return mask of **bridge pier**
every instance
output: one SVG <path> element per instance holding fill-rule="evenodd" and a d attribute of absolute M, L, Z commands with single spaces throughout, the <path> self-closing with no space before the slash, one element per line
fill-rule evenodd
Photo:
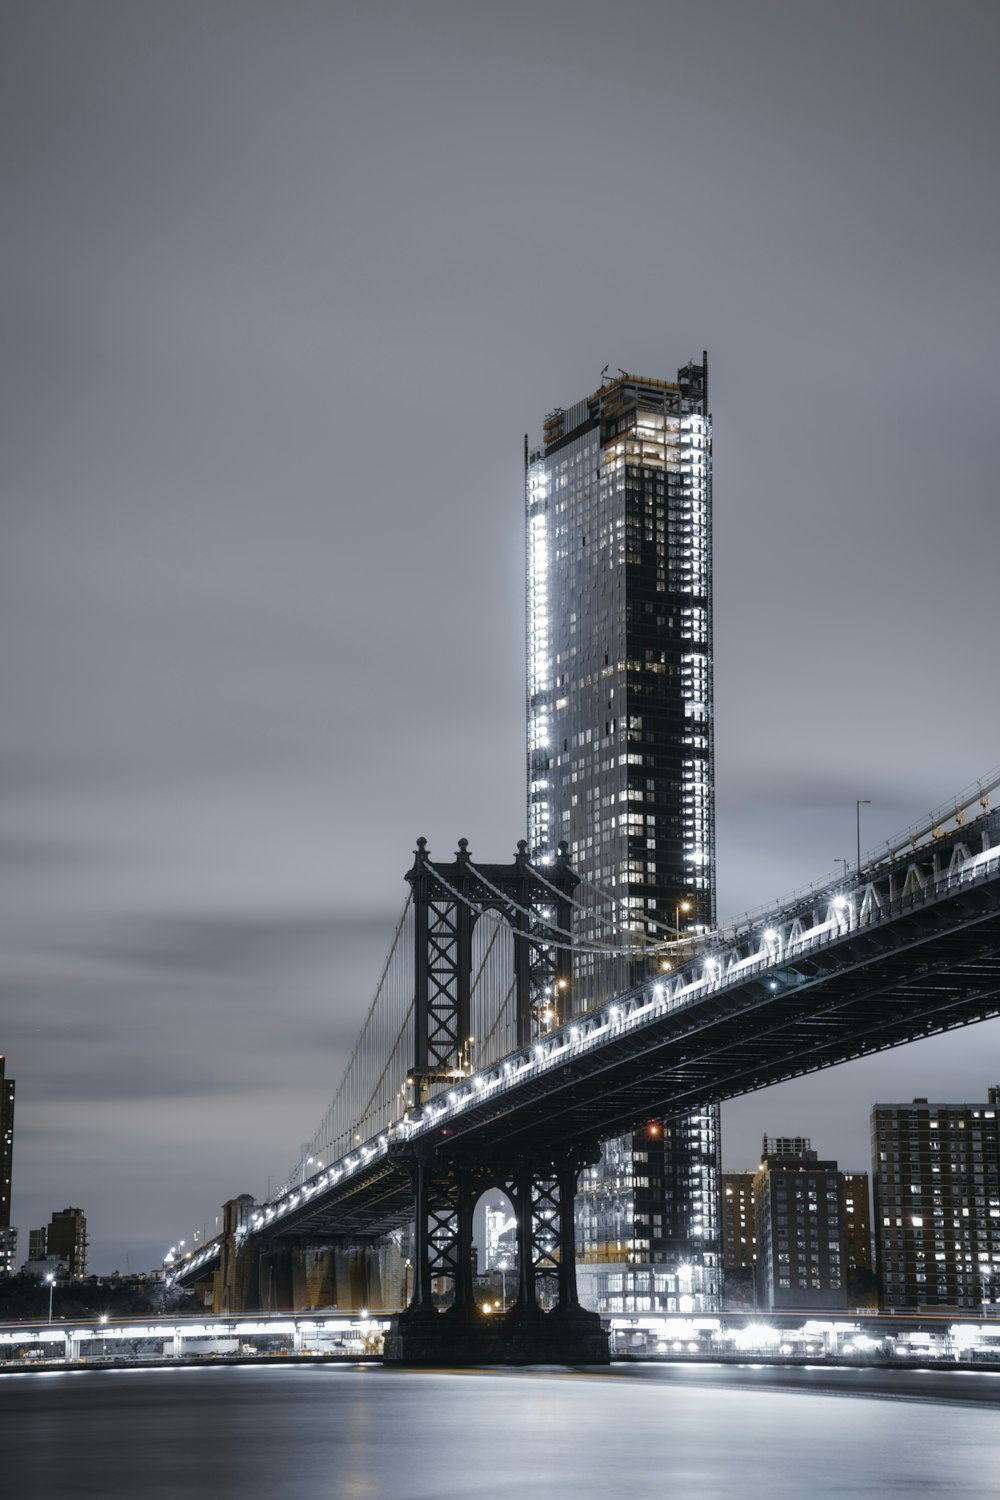
<path fill-rule="evenodd" d="M 410 1306 L 393 1319 L 384 1345 L 388 1363 L 453 1364 L 560 1362 L 607 1363 L 609 1346 L 597 1315 L 581 1310 L 576 1292 L 573 1208 L 579 1170 L 598 1157 L 586 1150 L 514 1152 L 488 1160 L 439 1139 L 411 1147 L 405 1140 L 390 1146 L 390 1159 L 409 1175 L 415 1204 L 414 1285 Z M 415 1105 L 423 1106 L 434 1086 L 465 1077 L 469 1067 L 472 930 L 487 908 L 502 913 L 514 934 L 516 1041 L 523 1047 L 559 1023 L 569 1004 L 570 966 L 566 947 L 557 937 L 570 929 L 576 876 L 570 868 L 564 842 L 543 880 L 531 865 L 522 840 L 512 866 L 474 866 L 466 839 L 460 840 L 454 864 L 440 867 L 431 862 L 421 837 L 408 878 L 414 899 L 414 1065 L 408 1076 Z M 473 1212 L 480 1195 L 493 1186 L 507 1193 L 518 1221 L 519 1271 L 516 1305 L 495 1315 L 477 1304 L 473 1282 Z"/>
<path fill-rule="evenodd" d="M 219 1263 L 214 1280 L 213 1309 L 216 1314 L 257 1310 L 256 1285 L 257 1248 L 246 1237 L 250 1218 L 255 1202 L 249 1194 L 243 1194 L 224 1203 Z"/>
<path fill-rule="evenodd" d="M 410 1306 L 392 1319 L 385 1341 L 385 1362 L 390 1364 L 433 1365 L 530 1364 L 534 1363 L 603 1364 L 609 1361 L 608 1341 L 597 1314 L 581 1309 L 577 1295 L 573 1206 L 579 1173 L 593 1158 L 589 1153 L 566 1153 L 557 1158 L 535 1154 L 504 1163 L 457 1162 L 425 1150 L 406 1157 L 401 1150 L 397 1159 L 410 1173 L 415 1198 L 414 1289 Z M 476 1301 L 473 1284 L 473 1212 L 480 1195 L 492 1186 L 502 1189 L 512 1201 L 518 1225 L 518 1290 L 514 1306 L 503 1313 L 489 1313 Z"/>
<path fill-rule="evenodd" d="M 295 1250 L 291 1246 L 270 1244 L 259 1248 L 257 1264 L 257 1309 L 268 1313 L 292 1309 L 294 1305 L 294 1266 Z"/>
<path fill-rule="evenodd" d="M 375 1311 L 387 1310 L 383 1287 L 387 1270 L 391 1290 L 400 1279 L 391 1254 L 370 1237 L 349 1238 L 338 1237 L 319 1245 L 293 1240 L 283 1241 L 255 1234 L 238 1241 L 232 1233 L 223 1243 L 220 1265 L 214 1277 L 213 1310 L 220 1315 L 250 1312 L 303 1311 L 321 1307 L 351 1310 L 366 1308 Z M 399 1306 L 397 1289 L 388 1306 Z"/>

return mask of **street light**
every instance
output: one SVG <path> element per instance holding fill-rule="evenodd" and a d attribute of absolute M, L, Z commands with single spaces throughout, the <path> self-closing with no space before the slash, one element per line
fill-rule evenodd
<path fill-rule="evenodd" d="M 49 1285 L 49 1297 L 48 1320 L 50 1325 L 53 1320 L 53 1305 L 54 1287 L 56 1278 L 54 1273 L 48 1273 L 45 1278 L 46 1281 Z"/>
<path fill-rule="evenodd" d="M 675 938 L 678 946 L 680 942 L 680 917 L 682 912 L 686 914 L 693 910 L 694 903 L 688 899 L 679 900 L 675 905 Z"/>
<path fill-rule="evenodd" d="M 860 824 L 860 807 L 863 805 L 871 805 L 871 799 L 856 799 L 856 821 L 857 843 L 857 870 L 860 877 L 861 865 L 861 847 Z"/>

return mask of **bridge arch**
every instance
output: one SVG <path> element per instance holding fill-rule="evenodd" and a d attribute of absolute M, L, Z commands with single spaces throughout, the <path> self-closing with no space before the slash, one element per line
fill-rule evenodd
<path fill-rule="evenodd" d="M 473 1233 L 481 1292 L 478 1301 L 490 1315 L 502 1314 L 516 1300 L 518 1289 L 519 1256 L 518 1251 L 518 1222 L 514 1202 L 507 1189 L 499 1180 L 479 1182 L 479 1195 L 473 1210 Z"/>

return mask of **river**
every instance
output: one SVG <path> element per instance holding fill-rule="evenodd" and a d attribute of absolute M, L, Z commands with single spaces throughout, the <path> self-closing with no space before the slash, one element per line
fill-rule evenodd
<path fill-rule="evenodd" d="M 615 1366 L 605 1371 L 508 1370 L 416 1372 L 361 1366 L 297 1364 L 0 1374 L 0 1491 L 6 1500 L 54 1500 L 82 1496 L 111 1500 L 468 1500 L 648 1500 L 820 1500 L 862 1496 L 996 1500 L 1000 1492 L 1000 1373 L 757 1369 L 746 1367 Z"/>

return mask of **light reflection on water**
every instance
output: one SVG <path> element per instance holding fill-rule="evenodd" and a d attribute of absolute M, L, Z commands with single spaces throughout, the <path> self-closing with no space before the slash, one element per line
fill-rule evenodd
<path fill-rule="evenodd" d="M 20 1375 L 0 1377 L 3 1493 L 11 1498 L 96 1496 L 109 1500 L 196 1500 L 202 1496 L 254 1500 L 546 1500 L 565 1493 L 577 1500 L 688 1495 L 707 1500 L 815 1500 L 869 1495 L 995 1500 L 1000 1490 L 1000 1378 L 983 1376 L 876 1373 L 861 1378 L 892 1399 L 853 1397 L 855 1372 L 794 1371 L 776 1377 L 790 1389 L 776 1389 L 774 1372 L 647 1367 L 599 1372 L 419 1372 L 295 1365 L 94 1372 L 83 1377 Z M 979 1400 L 978 1406 L 915 1398 L 925 1394 Z"/>

